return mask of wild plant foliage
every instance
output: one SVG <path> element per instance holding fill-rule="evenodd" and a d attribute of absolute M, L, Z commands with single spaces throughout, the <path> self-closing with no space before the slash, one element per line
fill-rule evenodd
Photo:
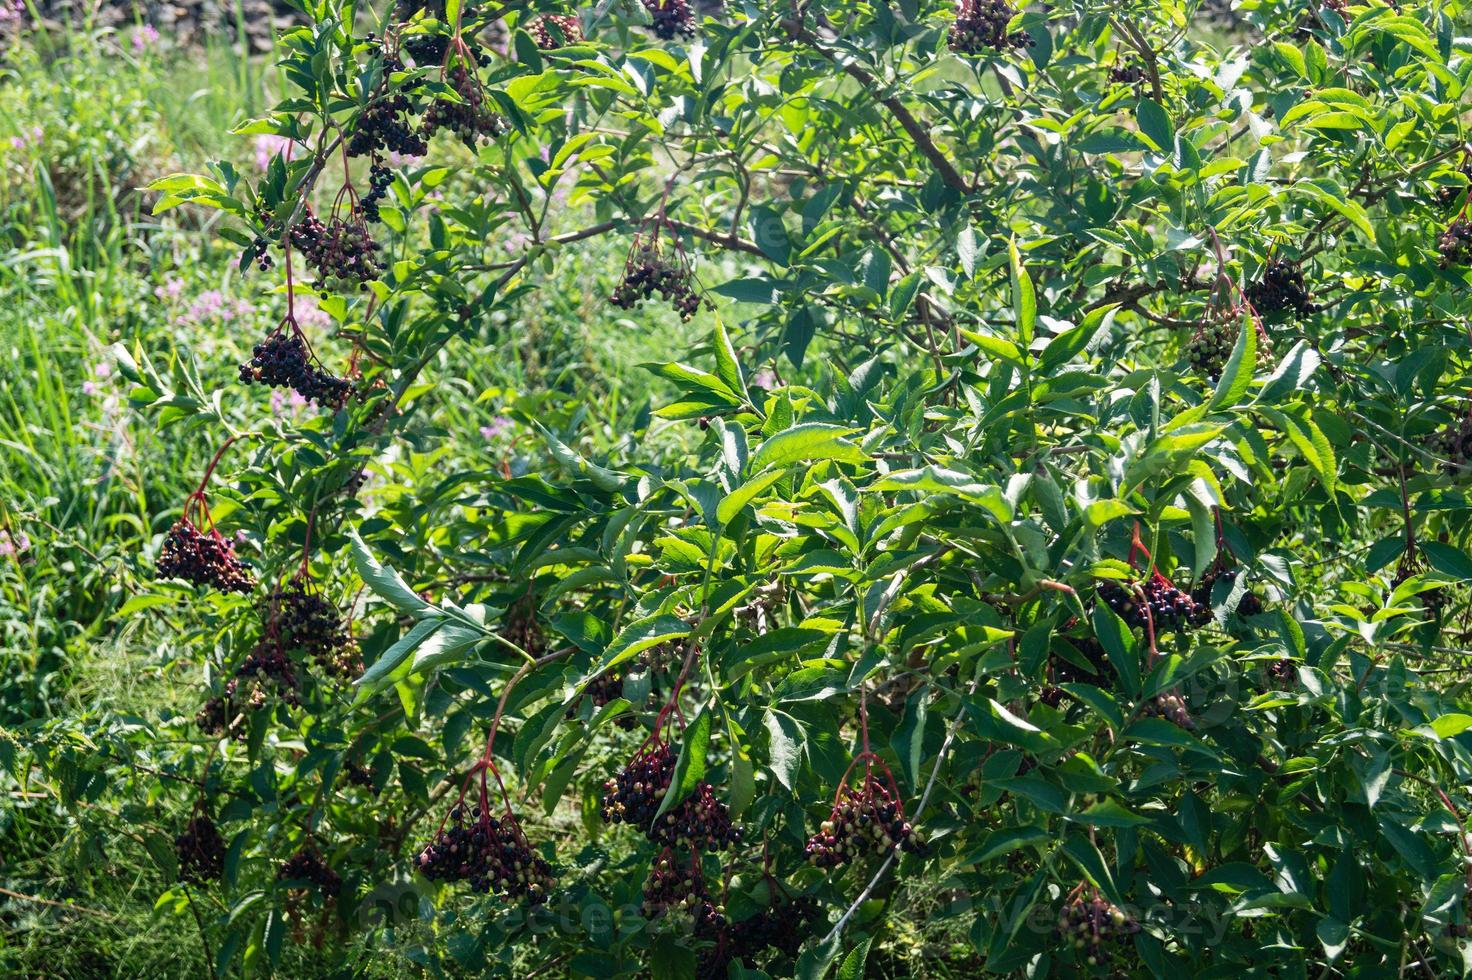
<path fill-rule="evenodd" d="M 223 453 L 203 480 L 180 478 L 181 519 L 160 552 L 158 595 L 188 599 L 208 682 L 164 785 L 180 834 L 152 850 L 205 906 L 216 970 L 265 973 L 290 941 L 397 954 L 432 974 L 751 977 L 857 975 L 906 905 L 889 901 L 904 877 L 925 876 L 967 941 L 957 969 L 1044 975 L 1456 975 L 1472 965 L 1467 935 L 1472 708 L 1458 680 L 1467 660 L 1472 263 L 1466 89 L 1472 78 L 1472 16 L 1464 2 L 1245 2 L 1229 21 L 1182 2 L 602 4 L 402 2 L 387 13 L 325 0 L 279 42 L 281 101 L 237 131 L 285 141 L 259 180 L 222 166 L 157 181 L 158 208 L 210 208 L 279 321 L 245 365 L 164 363 L 145 349 L 119 350 L 137 406 L 164 424 L 217 429 Z M 508 344 L 570 247 L 602 236 L 628 244 L 605 314 L 641 331 L 688 319 L 709 339 L 651 366 L 669 396 L 595 440 L 585 406 L 526 398 L 506 411 L 540 443 L 533 466 L 437 470 L 433 447 L 469 420 L 435 411 L 465 346 Z M 38 737 L 35 763 L 96 776 L 149 748 L 136 730 L 92 754 Z M 231 432 L 222 403 L 264 403 L 259 386 L 289 387 L 317 407 L 297 424 L 270 416 Z M 305 330 L 295 312 L 309 298 L 331 321 Z"/>

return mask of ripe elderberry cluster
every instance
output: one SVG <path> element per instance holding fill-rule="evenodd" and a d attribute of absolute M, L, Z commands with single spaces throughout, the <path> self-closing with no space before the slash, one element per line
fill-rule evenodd
<path fill-rule="evenodd" d="M 523 899 L 534 906 L 545 902 L 556 883 L 551 867 L 528 843 L 518 822 L 508 813 L 505 822 L 492 817 L 485 806 L 471 807 L 472 822 L 467 826 L 465 806 L 457 805 L 449 814 L 449 827 L 440 829 L 415 860 L 416 869 L 428 879 L 436 881 L 467 881 L 473 890 L 484 893 L 497 892 L 512 900 Z"/>
<path fill-rule="evenodd" d="M 362 672 L 361 657 L 355 640 L 335 606 L 302 582 L 296 582 L 282 592 L 273 593 L 262 603 L 262 612 L 282 649 L 299 650 L 309 655 L 328 673 L 338 677 L 351 678 Z"/>
<path fill-rule="evenodd" d="M 1057 927 L 1060 935 L 1089 966 L 1103 965 L 1111 960 L 1111 950 L 1105 943 L 1121 943 L 1140 930 L 1138 923 L 1116 906 L 1096 894 L 1091 899 L 1075 898 L 1060 909 Z"/>
<path fill-rule="evenodd" d="M 375 158 L 369 169 L 369 193 L 362 198 L 359 204 L 359 211 L 367 221 L 376 222 L 381 220 L 379 206 L 393 182 L 393 171 Z"/>
<path fill-rule="evenodd" d="M 1472 219 L 1458 218 L 1451 223 L 1438 239 L 1438 248 L 1441 258 L 1440 264 L 1444 267 L 1472 265 Z"/>
<path fill-rule="evenodd" d="M 485 94 L 472 70 L 463 65 L 457 64 L 446 72 L 445 82 L 459 95 L 459 101 L 435 99 L 426 110 L 423 123 L 426 134 L 430 135 L 442 129 L 455 133 L 469 148 L 474 149 L 480 137 L 496 138 L 507 130 L 507 122 L 501 115 L 487 107 Z"/>
<path fill-rule="evenodd" d="M 534 19 L 528 27 L 528 31 L 540 50 L 551 50 L 581 42 L 584 38 L 581 23 L 576 15 L 544 14 Z"/>
<path fill-rule="evenodd" d="M 195 716 L 195 723 L 204 734 L 215 736 L 227 734 L 236 741 L 244 741 L 249 735 L 243 716 L 236 716 L 228 699 L 221 696 L 214 696 L 207 699 Z"/>
<path fill-rule="evenodd" d="M 948 31 L 948 44 L 951 50 L 964 55 L 975 55 L 984 53 L 988 50 L 999 52 L 1032 45 L 1034 41 L 1026 31 L 1008 32 L 1007 26 L 1017 12 L 1015 6 L 1007 0 L 958 0 L 956 19 Z"/>
<path fill-rule="evenodd" d="M 1139 85 L 1145 78 L 1145 71 L 1136 60 L 1131 60 L 1114 65 L 1110 70 L 1108 76 L 1110 81 L 1117 84 L 1125 84 L 1135 86 Z"/>
<path fill-rule="evenodd" d="M 1239 573 L 1237 569 L 1225 567 L 1216 562 L 1203 575 L 1200 581 L 1191 593 L 1192 600 L 1198 604 L 1209 609 L 1215 584 L 1219 581 L 1226 582 L 1229 593 Z M 1260 596 L 1248 590 L 1240 598 L 1236 607 L 1237 614 L 1246 617 L 1254 616 L 1262 613 L 1265 607 Z"/>
<path fill-rule="evenodd" d="M 262 641 L 243 661 L 226 687 L 225 694 L 228 703 L 241 705 L 247 710 L 258 711 L 278 701 L 291 706 L 298 706 L 300 685 L 290 658 L 277 646 L 268 639 Z"/>
<path fill-rule="evenodd" d="M 278 869 L 276 877 L 279 881 L 290 882 L 305 882 L 316 888 L 323 897 L 334 897 L 340 893 L 342 884 L 340 876 L 324 861 L 319 853 L 313 848 L 304 848 L 283 862 Z"/>
<path fill-rule="evenodd" d="M 205 533 L 187 519 L 182 519 L 171 527 L 162 544 L 156 565 L 158 578 L 179 578 L 196 585 L 211 586 L 223 592 L 249 593 L 254 586 L 254 580 L 248 569 L 235 554 L 231 543 L 214 528 Z"/>
<path fill-rule="evenodd" d="M 716 798 L 710 783 L 701 781 L 687 798 L 656 818 L 660 806 L 668 790 L 677 762 L 677 755 L 672 745 L 655 742 L 644 747 L 612 778 L 605 782 L 601 806 L 602 817 L 606 822 L 627 824 L 640 830 L 652 842 L 669 846 L 684 846 L 702 850 L 719 850 L 739 842 L 740 830 L 731 823 L 727 807 Z"/>
<path fill-rule="evenodd" d="M 658 293 L 684 321 L 689 321 L 701 307 L 702 301 L 692 286 L 692 277 L 687 264 L 681 260 L 668 261 L 656 245 L 637 245 L 630 255 L 622 278 L 610 296 L 610 302 L 621 309 L 631 309 Z"/>
<path fill-rule="evenodd" d="M 314 365 L 304 339 L 293 325 L 291 330 L 278 329 L 253 347 L 251 360 L 239 367 L 239 380 L 244 384 L 260 384 L 268 387 L 291 388 L 307 401 L 336 411 L 345 404 L 353 389 L 352 383 L 347 379 L 336 377 Z"/>
<path fill-rule="evenodd" d="M 897 848 L 912 853 L 924 853 L 924 845 L 905 816 L 902 805 L 890 788 L 870 775 L 859 785 L 845 787 L 843 794 L 817 832 L 805 844 L 805 857 L 819 868 L 835 868 L 868 855 L 887 855 Z"/>
<path fill-rule="evenodd" d="M 218 881 L 222 876 L 226 849 L 224 841 L 210 816 L 201 807 L 196 807 L 195 813 L 175 840 L 179 880 L 201 885 L 211 881 Z"/>
<path fill-rule="evenodd" d="M 786 962 L 795 959 L 813 924 L 819 920 L 821 913 L 819 904 L 809 896 L 799 896 L 779 903 L 770 905 L 755 915 L 730 925 L 727 949 L 731 958 L 740 959 L 748 970 L 756 970 L 758 958 L 768 950 L 772 950 Z"/>
<path fill-rule="evenodd" d="M 650 31 L 661 40 L 672 40 L 679 36 L 694 37 L 696 33 L 695 17 L 688 0 L 641 0 L 651 18 Z"/>
<path fill-rule="evenodd" d="M 377 257 L 381 246 L 372 236 L 360 214 L 351 211 L 347 218 L 335 216 L 324 222 L 309 211 L 292 227 L 289 237 L 292 245 L 301 252 L 308 265 L 316 271 L 318 278 L 315 284 L 318 288 L 330 282 L 343 281 L 364 284 L 377 278 L 381 271 Z"/>
<path fill-rule="evenodd" d="M 1206 625 L 1211 619 L 1210 608 L 1179 589 L 1157 572 L 1150 580 L 1142 585 L 1135 583 L 1101 582 L 1097 588 L 1098 597 L 1130 627 L 1141 627 L 1151 625 L 1157 634 L 1167 629 L 1182 630 Z"/>
<path fill-rule="evenodd" d="M 687 867 L 678 867 L 672 849 L 666 848 L 661 852 L 652 865 L 642 891 L 641 915 L 648 921 L 663 917 L 669 925 L 671 919 L 689 919 L 697 932 L 709 938 L 724 926 L 724 909 L 714 902 L 706 887 L 696 859 L 692 858 Z"/>
<path fill-rule="evenodd" d="M 1294 263 L 1281 259 L 1273 259 L 1268 262 L 1259 281 L 1249 284 L 1245 291 L 1246 297 L 1256 311 L 1263 316 L 1272 316 L 1282 314 L 1299 317 L 1319 312 L 1322 306 L 1313 302 L 1300 269 Z"/>

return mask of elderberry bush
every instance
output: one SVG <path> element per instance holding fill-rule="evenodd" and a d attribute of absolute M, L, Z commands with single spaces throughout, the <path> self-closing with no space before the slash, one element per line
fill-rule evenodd
<path fill-rule="evenodd" d="M 156 565 L 157 576 L 161 579 L 179 578 L 198 586 L 210 586 L 222 592 L 246 594 L 254 588 L 254 579 L 247 567 L 235 554 L 232 545 L 214 528 L 205 533 L 187 520 L 181 520 L 171 527 L 162 544 Z"/>

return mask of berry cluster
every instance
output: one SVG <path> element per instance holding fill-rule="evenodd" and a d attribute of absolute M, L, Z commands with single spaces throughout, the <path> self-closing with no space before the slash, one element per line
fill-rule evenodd
<path fill-rule="evenodd" d="M 674 262 L 664 258 L 657 240 L 646 246 L 637 241 L 628 258 L 622 278 L 610 296 L 610 302 L 622 309 L 632 309 L 658 293 L 684 321 L 689 321 L 701 307 L 703 301 L 692 286 L 693 277 L 683 254 L 676 245 L 677 255 Z"/>
<path fill-rule="evenodd" d="M 247 710 L 258 711 L 277 701 L 292 706 L 300 705 L 299 682 L 290 658 L 270 641 L 266 639 L 256 647 L 239 666 L 225 689 L 226 700 L 233 704 L 242 704 Z"/>
<path fill-rule="evenodd" d="M 223 839 L 211 818 L 201 807 L 197 806 L 194 815 L 175 839 L 175 846 L 178 864 L 178 876 L 181 881 L 202 885 L 210 881 L 218 881 L 222 876 L 226 847 Z"/>
<path fill-rule="evenodd" d="M 604 820 L 611 823 L 625 823 L 642 831 L 650 841 L 668 846 L 684 846 L 704 850 L 718 850 L 739 842 L 740 830 L 732 824 L 727 807 L 716 798 L 710 783 L 700 781 L 689 796 L 656 819 L 659 808 L 669 788 L 677 760 L 673 745 L 653 741 L 644 747 L 611 779 L 605 782 L 600 811 Z"/>
<path fill-rule="evenodd" d="M 351 156 L 375 156 L 384 151 L 400 154 L 407 157 L 423 156 L 428 150 L 426 138 L 412 123 L 413 107 L 409 99 L 400 92 L 374 99 L 362 110 L 347 144 L 347 153 Z"/>
<path fill-rule="evenodd" d="M 1153 698 L 1142 706 L 1141 713 L 1142 717 L 1155 717 L 1162 718 L 1186 730 L 1194 729 L 1195 725 L 1188 711 L 1185 700 L 1178 694 L 1173 692 L 1165 692 Z"/>
<path fill-rule="evenodd" d="M 1273 259 L 1268 262 L 1259 281 L 1249 284 L 1244 292 L 1255 311 L 1264 316 L 1283 314 L 1299 317 L 1319 312 L 1322 306 L 1313 302 L 1300 269 L 1293 263 L 1280 259 Z"/>
<path fill-rule="evenodd" d="M 652 829 L 656 813 L 669 786 L 677 761 L 675 750 L 671 745 L 655 743 L 644 747 L 612 778 L 605 782 L 600 812 L 604 821 L 611 823 L 625 823 L 647 833 Z"/>
<path fill-rule="evenodd" d="M 316 887 L 320 894 L 328 898 L 339 894 L 342 884 L 340 876 L 326 863 L 315 849 L 308 846 L 285 860 L 278 869 L 276 877 L 280 881 L 296 883 L 304 882 Z"/>
<path fill-rule="evenodd" d="M 1057 926 L 1061 938 L 1070 944 L 1089 966 L 1103 965 L 1111 959 L 1111 953 L 1105 942 L 1121 943 L 1139 930 L 1139 923 L 1096 893 L 1087 901 L 1080 896 L 1067 903 L 1060 911 Z"/>
<path fill-rule="evenodd" d="M 205 735 L 218 736 L 228 733 L 234 740 L 243 741 L 249 736 L 242 716 L 232 716 L 234 710 L 226 697 L 214 696 L 207 699 L 195 716 L 196 724 Z"/>
<path fill-rule="evenodd" d="M 663 917 L 668 925 L 672 919 L 689 919 L 698 934 L 706 938 L 724 927 L 724 909 L 714 902 L 707 889 L 696 858 L 692 857 L 688 868 L 677 867 L 672 849 L 665 848 L 655 860 L 642 890 L 641 915 L 648 921 Z"/>
<path fill-rule="evenodd" d="M 809 896 L 801 896 L 776 904 L 770 905 L 758 914 L 730 925 L 728 947 L 731 958 L 740 959 L 748 969 L 756 969 L 758 956 L 768 950 L 772 950 L 785 961 L 795 959 L 812 925 L 820 919 L 821 911 L 817 902 Z"/>
<path fill-rule="evenodd" d="M 1212 309 L 1198 326 L 1186 346 L 1186 352 L 1189 363 L 1198 376 L 1213 383 L 1218 380 L 1233 351 L 1241 324 L 1240 312 L 1232 308 Z"/>
<path fill-rule="evenodd" d="M 539 49 L 551 50 L 581 42 L 584 38 L 581 23 L 576 15 L 545 14 L 535 18 L 528 27 L 528 31 Z"/>
<path fill-rule="evenodd" d="M 505 822 L 492 817 L 487 806 L 471 807 L 472 822 L 467 827 L 465 807 L 458 804 L 449 814 L 450 828 L 442 827 L 415 860 L 416 869 L 428 879 L 436 881 L 467 881 L 473 890 L 485 893 L 498 892 L 513 900 L 523 898 L 532 905 L 544 903 L 556 883 L 550 864 L 531 848 L 519 824 L 508 811 Z"/>
<path fill-rule="evenodd" d="M 696 33 L 695 17 L 688 0 L 642 0 L 644 6 L 650 15 L 651 21 L 650 29 L 655 36 L 663 40 L 672 40 L 679 36 L 694 37 Z"/>
<path fill-rule="evenodd" d="M 1425 569 L 1419 554 L 1413 547 L 1403 555 L 1391 580 L 1392 589 L 1397 588 L 1407 580 L 1422 573 Z M 1439 616 L 1452 599 L 1450 590 L 1444 587 L 1437 587 L 1420 591 L 1415 597 L 1429 615 Z"/>
<path fill-rule="evenodd" d="M 888 785 L 874 776 L 872 767 L 877 758 L 861 758 L 867 766 L 863 784 L 843 785 L 828 818 L 805 844 L 805 857 L 819 868 L 835 868 L 868 855 L 887 855 L 897 848 L 912 853 L 924 853 L 924 845 L 905 816 L 898 792 L 891 781 Z"/>
<path fill-rule="evenodd" d="M 1083 683 L 1107 689 L 1109 685 L 1108 677 L 1112 670 L 1106 651 L 1095 637 L 1069 638 L 1070 645 L 1090 664 L 1088 668 L 1081 667 L 1073 661 L 1053 653 L 1049 658 L 1052 681 L 1057 684 L 1074 682 Z"/>
<path fill-rule="evenodd" d="M 1219 562 L 1212 565 L 1203 575 L 1200 581 L 1191 593 L 1192 600 L 1198 604 L 1209 609 L 1212 603 L 1212 593 L 1218 580 L 1227 583 L 1228 595 L 1239 573 L 1237 569 L 1224 567 Z M 1261 614 L 1265 608 L 1261 597 L 1254 592 L 1246 591 L 1237 602 L 1236 611 L 1238 615 L 1248 617 Z"/>
<path fill-rule="evenodd" d="M 205 533 L 186 518 L 174 523 L 163 541 L 156 565 L 158 578 L 179 578 L 196 585 L 211 586 L 223 592 L 248 593 L 254 586 L 254 580 L 248 569 L 235 554 L 231 543 L 214 528 Z"/>
<path fill-rule="evenodd" d="M 337 377 L 315 366 L 305 340 L 293 324 L 291 330 L 278 329 L 253 347 L 251 360 L 239 367 L 239 379 L 242 383 L 294 389 L 305 400 L 336 410 L 345 404 L 352 391 L 352 383 L 346 379 Z"/>
<path fill-rule="evenodd" d="M 367 221 L 376 222 L 382 220 L 379 207 L 394 179 L 392 170 L 375 159 L 369 169 L 369 193 L 360 200 L 359 211 Z"/>
<path fill-rule="evenodd" d="M 1157 634 L 1167 629 L 1182 630 L 1206 625 L 1211 619 L 1211 609 L 1175 586 L 1157 571 L 1145 584 L 1108 581 L 1101 582 L 1096 590 L 1099 598 L 1131 627 L 1151 626 Z"/>
<path fill-rule="evenodd" d="M 457 64 L 446 72 L 446 81 L 459 97 L 458 101 L 435 99 L 424 113 L 424 129 L 428 136 L 442 129 L 455 133 L 469 148 L 474 149 L 480 137 L 496 138 L 507 130 L 506 119 L 486 106 L 486 97 L 474 72 L 463 65 Z"/>
<path fill-rule="evenodd" d="M 957 16 L 948 33 L 948 44 L 951 50 L 964 55 L 984 54 L 987 50 L 1000 51 L 1032 45 L 1033 40 L 1026 31 L 1008 32 L 1007 27 L 1017 12 L 1015 6 L 1008 0 L 958 0 Z"/>
<path fill-rule="evenodd" d="M 600 675 L 587 685 L 585 694 L 596 707 L 602 707 L 623 696 L 624 678 L 623 673 L 607 672 Z"/>
<path fill-rule="evenodd" d="M 263 613 L 281 648 L 288 650 L 300 650 L 309 655 L 329 674 L 344 678 L 351 678 L 362 672 L 362 665 L 356 642 L 337 609 L 319 594 L 301 582 L 295 582 L 287 590 L 270 595 L 263 604 Z"/>
<path fill-rule="evenodd" d="M 1442 267 L 1449 267 L 1455 265 L 1472 265 L 1472 219 L 1458 218 L 1451 223 L 1438 239 L 1438 250 L 1440 254 Z"/>
<path fill-rule="evenodd" d="M 361 787 L 367 789 L 371 792 L 376 793 L 376 787 L 371 770 L 359 762 L 355 761 L 349 761 L 344 764 L 342 771 L 344 780 L 347 784 Z"/>
<path fill-rule="evenodd" d="M 1291 659 L 1277 659 L 1270 663 L 1267 668 L 1268 677 L 1274 683 L 1284 687 L 1291 686 L 1296 678 L 1296 665 Z"/>
<path fill-rule="evenodd" d="M 329 282 L 343 281 L 364 284 L 377 278 L 381 271 L 377 257 L 381 246 L 371 235 L 362 216 L 351 212 L 348 218 L 333 216 L 325 223 L 309 211 L 292 227 L 289 237 L 292 245 L 301 252 L 309 266 L 316 270 L 318 279 L 315 285 L 319 288 Z"/>
<path fill-rule="evenodd" d="M 1110 81 L 1117 84 L 1123 84 L 1137 86 L 1145 79 L 1145 71 L 1136 60 L 1132 59 L 1115 65 L 1110 69 L 1108 76 Z"/>

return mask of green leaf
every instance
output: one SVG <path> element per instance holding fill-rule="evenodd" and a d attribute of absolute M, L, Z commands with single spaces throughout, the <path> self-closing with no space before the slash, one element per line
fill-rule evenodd
<path fill-rule="evenodd" d="M 359 703 L 391 683 L 391 675 L 402 665 L 409 655 L 447 623 L 443 618 L 436 617 L 420 621 L 405 635 L 381 654 L 354 683 L 359 689 L 358 699 Z"/>
<path fill-rule="evenodd" d="M 1118 307 L 1111 304 L 1089 312 L 1081 323 L 1058 335 L 1051 340 L 1039 358 L 1038 373 L 1044 376 L 1050 376 L 1086 348 L 1100 330 L 1108 326 L 1113 320 Z"/>
<path fill-rule="evenodd" d="M 729 494 L 722 498 L 716 509 L 716 518 L 718 523 L 723 526 L 727 525 L 750 503 L 764 491 L 785 477 L 788 470 L 774 467 L 747 480 Z"/>
<path fill-rule="evenodd" d="M 355 530 L 349 530 L 348 536 L 355 567 L 360 577 L 375 594 L 403 612 L 420 617 L 432 611 L 433 607 L 413 590 L 393 568 L 381 565 Z"/>
<path fill-rule="evenodd" d="M 680 751 L 673 776 L 656 815 L 656 820 L 672 807 L 683 801 L 693 793 L 706 774 L 706 763 L 713 721 L 710 709 L 707 705 L 692 724 L 684 730 Z"/>
<path fill-rule="evenodd" d="M 871 938 L 865 937 L 847 954 L 841 963 L 835 975 L 835 980 L 862 980 L 865 976 L 865 965 L 871 942 Z"/>
<path fill-rule="evenodd" d="M 1033 285 L 1023 264 L 1014 238 L 1009 243 L 1009 256 L 1013 311 L 1022 349 L 1031 343 L 1035 330 L 1037 314 L 1036 296 Z"/>
<path fill-rule="evenodd" d="M 661 644 L 691 635 L 691 626 L 679 618 L 666 614 L 657 614 L 628 624 L 614 639 L 595 668 L 587 675 L 590 679 L 598 676 L 645 651 Z"/>
<path fill-rule="evenodd" d="M 717 319 L 715 328 L 716 338 L 715 348 L 717 367 L 717 374 L 730 391 L 740 396 L 743 400 L 747 399 L 744 375 L 735 351 L 724 325 Z"/>
<path fill-rule="evenodd" d="M 1251 312 L 1243 312 L 1234 349 L 1222 373 L 1208 406 L 1212 410 L 1236 404 L 1250 387 L 1256 363 L 1257 329 L 1256 319 Z"/>
<path fill-rule="evenodd" d="M 1159 104 L 1148 98 L 1140 99 L 1136 109 L 1136 118 L 1140 133 L 1151 148 L 1159 152 L 1169 152 L 1175 145 L 1175 131 L 1169 115 Z"/>
<path fill-rule="evenodd" d="M 1091 615 L 1091 621 L 1095 634 L 1124 685 L 1126 693 L 1133 697 L 1138 697 L 1142 690 L 1138 657 L 1135 651 L 1135 640 L 1127 625 L 1104 602 L 1096 602 Z"/>
<path fill-rule="evenodd" d="M 845 438 L 854 429 L 823 423 L 803 423 L 778 433 L 765 441 L 750 458 L 749 470 L 753 473 L 760 473 L 768 468 L 785 467 L 798 462 L 808 463 L 824 460 L 852 463 L 864 463 L 868 458 L 861 448 Z"/>

